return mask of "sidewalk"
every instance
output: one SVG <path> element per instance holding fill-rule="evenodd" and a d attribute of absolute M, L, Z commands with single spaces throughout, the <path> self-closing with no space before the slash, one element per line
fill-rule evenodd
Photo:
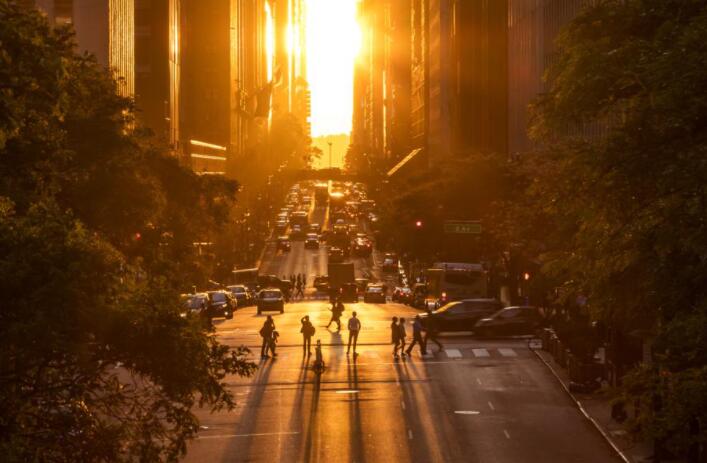
<path fill-rule="evenodd" d="M 600 391 L 590 394 L 570 393 L 569 388 L 569 373 L 558 364 L 550 353 L 541 349 L 532 349 L 538 357 L 547 366 L 562 385 L 567 393 L 577 405 L 584 416 L 595 426 L 624 462 L 631 463 L 646 463 L 652 461 L 651 457 L 653 453 L 652 446 L 645 442 L 634 442 L 622 425 L 611 418 L 611 408 L 610 399 Z"/>

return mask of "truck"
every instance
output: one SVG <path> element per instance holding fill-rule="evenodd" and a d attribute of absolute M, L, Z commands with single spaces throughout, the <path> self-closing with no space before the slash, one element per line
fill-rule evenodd
<path fill-rule="evenodd" d="M 450 302 L 465 299 L 484 298 L 488 297 L 488 273 L 482 264 L 478 263 L 438 262 L 425 271 L 427 284 L 427 302 L 432 303 L 438 307 Z"/>
<path fill-rule="evenodd" d="M 355 283 L 355 277 L 354 264 L 350 262 L 343 263 L 328 263 L 328 280 L 330 289 L 339 290 L 344 285 L 350 283 Z"/>

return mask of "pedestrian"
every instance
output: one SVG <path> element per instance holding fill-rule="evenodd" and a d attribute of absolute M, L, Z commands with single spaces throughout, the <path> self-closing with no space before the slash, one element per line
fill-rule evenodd
<path fill-rule="evenodd" d="M 340 318 L 344 311 L 344 306 L 342 302 L 337 298 L 332 304 L 332 309 L 331 307 L 332 315 L 331 319 L 326 327 L 327 329 L 334 321 L 337 325 L 337 331 L 341 331 L 341 325 Z"/>
<path fill-rule="evenodd" d="M 400 351 L 402 357 L 405 357 L 406 332 L 405 327 L 405 318 L 400 317 L 398 327 L 398 348 Z"/>
<path fill-rule="evenodd" d="M 275 351 L 275 348 L 278 341 L 279 336 L 279 332 L 277 330 L 273 330 L 270 340 L 269 347 L 272 353 L 272 357 L 276 357 L 277 355 Z"/>
<path fill-rule="evenodd" d="M 316 343 L 315 352 L 315 361 L 313 365 L 313 369 L 316 373 L 321 374 L 325 368 L 325 363 L 323 360 L 321 341 L 319 338 Z"/>
<path fill-rule="evenodd" d="M 303 274 L 302 280 L 303 284 L 303 285 L 306 289 L 307 279 L 306 274 Z"/>
<path fill-rule="evenodd" d="M 300 297 L 302 300 L 304 297 L 302 280 L 297 280 L 295 298 Z"/>
<path fill-rule="evenodd" d="M 315 333 L 315 328 L 311 322 L 308 315 L 305 315 L 301 320 L 302 327 L 300 331 L 303 336 L 303 353 L 311 356 L 311 338 Z"/>
<path fill-rule="evenodd" d="M 439 341 L 437 337 L 439 330 L 439 326 L 438 317 L 428 307 L 427 310 L 428 316 L 426 322 L 427 326 L 426 327 L 424 339 L 424 351 L 427 352 L 427 345 L 428 341 L 434 342 L 437 346 L 440 353 L 443 349 L 443 345 Z"/>
<path fill-rule="evenodd" d="M 410 356 L 413 349 L 415 345 L 419 345 L 420 350 L 422 355 L 426 355 L 424 343 L 422 336 L 422 325 L 421 320 L 419 315 L 416 315 L 413 322 L 413 340 L 410 344 L 406 351 L 406 355 Z"/>
<path fill-rule="evenodd" d="M 275 325 L 272 316 L 268 315 L 264 323 L 259 332 L 259 333 L 262 338 L 261 354 L 261 358 L 264 358 L 268 357 L 267 353 L 269 348 L 273 333 L 275 329 Z"/>
<path fill-rule="evenodd" d="M 294 274 L 291 274 L 290 277 L 290 285 L 294 285 L 296 279 Z"/>
<path fill-rule="evenodd" d="M 391 342 L 393 345 L 393 354 L 395 359 L 399 358 L 398 354 L 399 334 L 398 322 L 398 318 L 394 316 L 391 323 L 390 327 L 391 331 Z"/>
<path fill-rule="evenodd" d="M 348 355 L 351 349 L 352 340 L 353 342 L 353 354 L 355 358 L 358 354 L 356 352 L 357 341 L 358 337 L 361 327 L 361 323 L 357 316 L 356 310 L 354 311 L 351 318 L 349 319 L 348 324 L 349 336 L 348 340 L 347 355 Z"/>

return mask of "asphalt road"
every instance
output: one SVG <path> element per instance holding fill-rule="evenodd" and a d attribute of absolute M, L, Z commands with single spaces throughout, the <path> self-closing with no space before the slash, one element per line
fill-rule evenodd
<path fill-rule="evenodd" d="M 537 359 L 524 340 L 476 340 L 467 336 L 443 336 L 444 350 L 423 358 L 416 348 L 411 358 L 395 361 L 391 354 L 389 325 L 392 315 L 412 318 L 418 311 L 400 304 L 347 304 L 343 318 L 345 322 L 355 309 L 362 322 L 357 358 L 346 353 L 347 332 L 324 328 L 330 317 L 327 302 L 314 300 L 310 288 L 307 300 L 286 305 L 285 314 L 272 314 L 281 335 L 276 358 L 261 359 L 259 330 L 266 315 L 257 316 L 254 308 L 239 309 L 232 320 L 216 320 L 217 336 L 228 345 L 250 345 L 259 368 L 252 378 L 229 378 L 227 383 L 239 403 L 234 410 L 212 414 L 207 410 L 197 410 L 202 427 L 199 437 L 189 445 L 186 462 L 492 462 L 496 463 L 541 462 L 619 462 L 597 431 L 585 420 L 543 364 Z M 269 249 L 262 266 L 275 275 L 306 272 L 310 286 L 314 275 L 326 272 L 326 251 L 305 251 L 299 241 L 288 254 L 278 255 Z M 310 369 L 311 358 L 302 353 L 299 318 L 308 313 L 317 329 L 314 339 L 321 339 L 327 369 L 319 376 Z M 372 258 L 356 264 L 380 277 Z M 313 210 L 313 220 L 323 223 L 326 210 Z"/>

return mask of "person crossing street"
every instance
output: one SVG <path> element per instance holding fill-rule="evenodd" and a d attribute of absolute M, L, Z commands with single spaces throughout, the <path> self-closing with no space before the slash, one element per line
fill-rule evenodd
<path fill-rule="evenodd" d="M 426 354 L 424 343 L 422 336 L 422 325 L 421 320 L 419 315 L 416 315 L 413 322 L 413 340 L 405 352 L 409 357 L 415 345 L 419 345 L 420 350 L 422 355 Z"/>
<path fill-rule="evenodd" d="M 358 354 L 356 352 L 356 348 L 358 336 L 361 328 L 361 321 L 357 318 L 357 314 L 354 310 L 351 317 L 348 322 L 349 337 L 348 341 L 347 356 L 351 350 L 352 340 L 353 342 L 353 354 L 355 358 Z"/>

